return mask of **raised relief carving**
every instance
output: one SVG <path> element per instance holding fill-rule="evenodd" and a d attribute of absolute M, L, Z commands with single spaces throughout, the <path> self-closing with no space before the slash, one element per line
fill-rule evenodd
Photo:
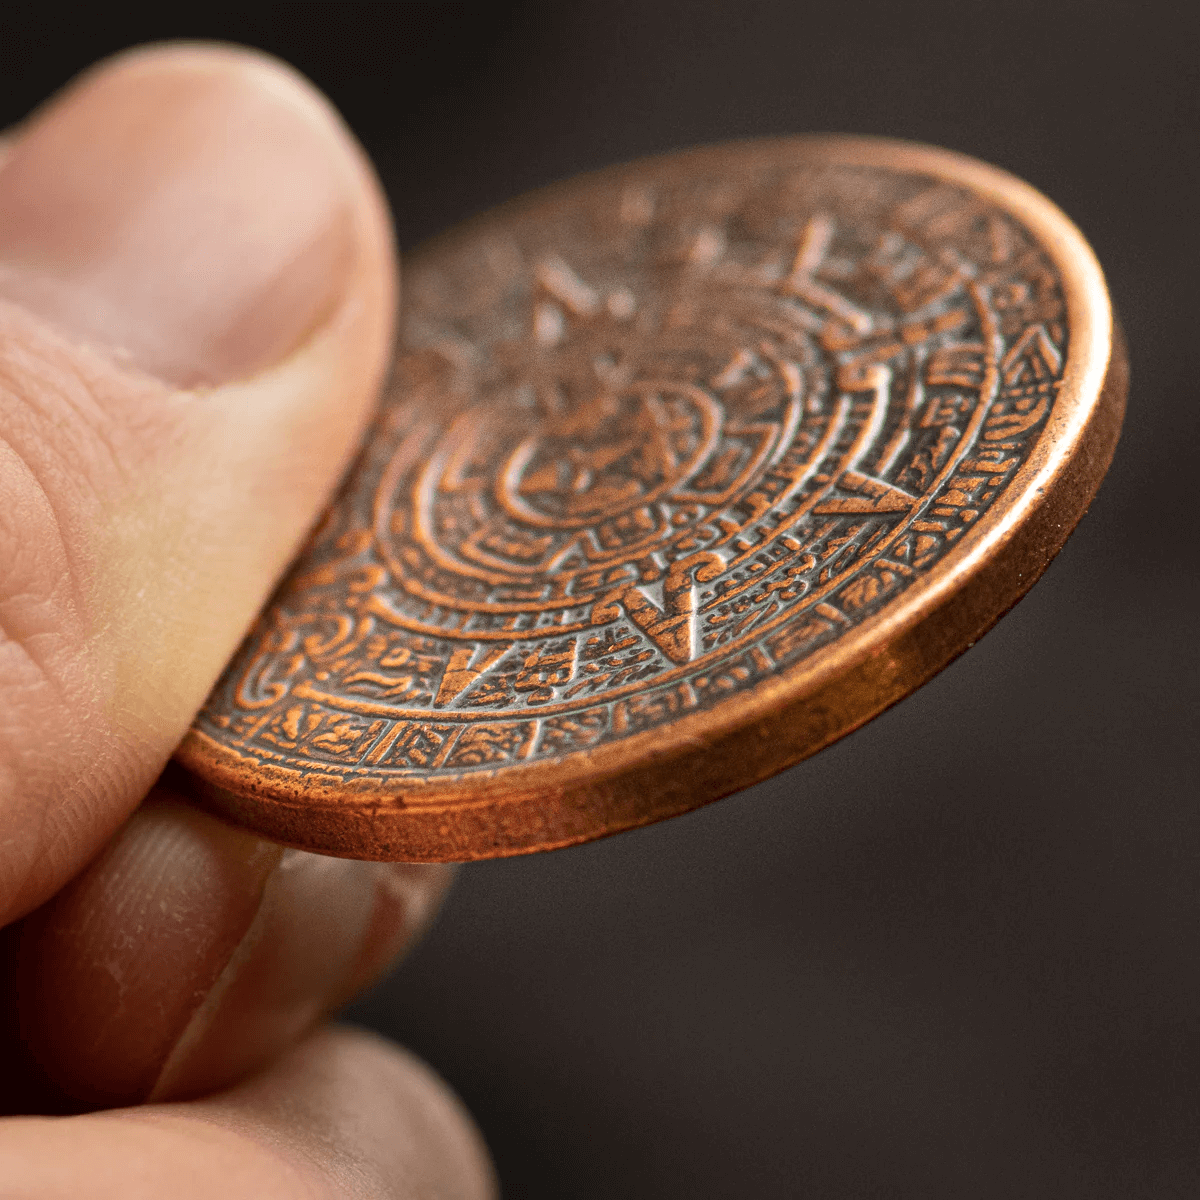
<path fill-rule="evenodd" d="M 957 187 L 901 172 L 761 166 L 741 179 L 629 176 L 591 189 L 583 207 L 546 202 L 459 237 L 409 273 L 397 378 L 351 482 L 274 611 L 237 659 L 198 725 L 242 750 L 307 771 L 336 760 L 346 775 L 425 777 L 479 772 L 588 750 L 713 705 L 843 636 L 928 572 L 985 513 L 1027 459 L 1053 408 L 1066 354 L 1062 291 L 1051 262 L 1015 220 Z"/>

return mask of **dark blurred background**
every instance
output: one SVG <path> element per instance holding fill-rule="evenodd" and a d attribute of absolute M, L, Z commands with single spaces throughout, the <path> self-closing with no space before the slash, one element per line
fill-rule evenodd
<path fill-rule="evenodd" d="M 1032 181 L 1077 220 L 1103 262 L 1130 341 L 1134 380 L 1123 443 L 1093 509 L 1041 583 L 984 641 L 916 695 L 842 743 L 771 782 L 688 817 L 579 849 L 469 867 L 425 946 L 349 1015 L 406 1042 L 451 1080 L 481 1122 L 510 1198 L 1193 1197 L 1200 1193 L 1200 655 L 1197 650 L 1198 237 L 1200 50 L 1192 4 L 930 3 L 803 4 L 793 0 L 562 0 L 556 3 L 185 5 L 133 17 L 131 8 L 9 5 L 0 17 L 0 124 L 15 120 L 87 62 L 141 40 L 185 36 L 250 42 L 291 61 L 331 95 L 376 160 L 393 201 L 402 249 L 477 210 L 560 176 L 641 154 L 736 136 L 819 130 L 886 134 L 938 143 L 997 163 Z"/>

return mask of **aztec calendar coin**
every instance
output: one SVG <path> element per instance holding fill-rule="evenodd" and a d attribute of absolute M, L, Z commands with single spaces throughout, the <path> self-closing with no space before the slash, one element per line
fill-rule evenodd
<path fill-rule="evenodd" d="M 668 155 L 580 177 L 509 204 L 435 240 L 408 261 L 395 374 L 345 487 L 221 680 L 179 752 L 204 803 L 273 839 L 328 853 L 382 859 L 465 860 L 564 846 L 688 810 L 774 774 L 855 728 L 921 684 L 971 644 L 1032 585 L 1086 508 L 1112 456 L 1123 409 L 1126 368 L 1100 269 L 1081 235 L 1046 198 L 1002 171 L 952 153 L 892 141 L 812 137 L 742 143 Z"/>

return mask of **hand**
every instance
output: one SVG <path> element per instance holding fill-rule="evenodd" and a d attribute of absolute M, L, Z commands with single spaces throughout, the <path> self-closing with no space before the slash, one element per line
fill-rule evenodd
<path fill-rule="evenodd" d="M 0 1095 L 8 1113 L 85 1112 L 77 1116 L 13 1116 L 0 1121 L 0 1192 L 6 1197 L 188 1197 L 489 1196 L 494 1189 L 484 1149 L 465 1112 L 429 1070 L 396 1048 L 359 1032 L 312 1032 L 321 1018 L 376 976 L 421 931 L 449 879 L 445 868 L 347 862 L 278 848 L 188 807 L 161 776 L 168 757 L 346 467 L 370 410 L 389 356 L 396 281 L 387 205 L 361 151 L 324 100 L 288 69 L 247 51 L 199 46 L 143 49 L 92 69 L 8 138 L 0 171 L 0 900 L 10 1021 L 0 1035 Z"/>

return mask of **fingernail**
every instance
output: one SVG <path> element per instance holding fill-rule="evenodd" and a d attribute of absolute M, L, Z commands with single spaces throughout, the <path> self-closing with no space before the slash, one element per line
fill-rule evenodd
<path fill-rule="evenodd" d="M 376 863 L 376 885 L 374 909 L 365 931 L 358 958 L 345 980 L 341 993 L 333 995 L 330 1008 L 337 1008 L 371 983 L 408 947 L 421 938 L 436 914 L 458 869 L 456 864 Z"/>
<path fill-rule="evenodd" d="M 267 882 L 258 914 L 219 979 L 176 1043 L 148 1097 L 152 1102 L 201 1095 L 241 1077 L 278 1053 L 370 979 L 425 927 L 449 878 L 449 872 L 411 864 L 385 864 L 338 859 L 288 849 Z"/>
<path fill-rule="evenodd" d="M 346 289 L 354 253 L 354 215 L 348 199 L 357 162 L 350 138 L 319 95 L 286 68 L 252 53 L 198 47 L 139 51 L 90 71 L 31 120 L 0 167 L 0 296 L 42 317 L 63 335 L 177 386 L 195 387 L 246 378 L 284 358 L 329 318 Z"/>

